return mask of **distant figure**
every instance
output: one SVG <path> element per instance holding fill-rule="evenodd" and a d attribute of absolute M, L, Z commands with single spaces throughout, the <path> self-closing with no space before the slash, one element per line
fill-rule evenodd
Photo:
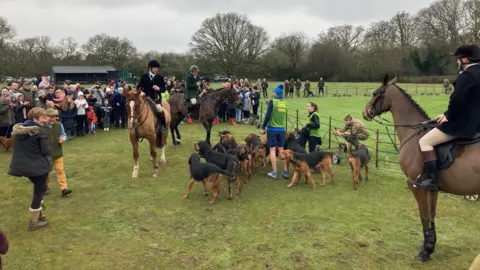
<path fill-rule="evenodd" d="M 319 97 L 321 92 L 322 94 L 323 97 L 324 95 L 324 91 L 325 81 L 324 83 L 323 77 L 320 77 L 318 84 L 318 95 Z"/>
<path fill-rule="evenodd" d="M 448 79 L 444 79 L 443 82 L 444 89 L 444 93 L 448 95 L 448 94 L 452 93 L 454 89 L 453 86 L 454 85 L 451 85 Z"/>

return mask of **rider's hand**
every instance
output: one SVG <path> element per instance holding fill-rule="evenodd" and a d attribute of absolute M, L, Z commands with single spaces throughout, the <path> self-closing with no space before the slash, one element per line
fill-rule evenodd
<path fill-rule="evenodd" d="M 159 86 L 155 85 L 154 84 L 153 89 L 157 91 L 160 90 Z"/>
<path fill-rule="evenodd" d="M 437 122 L 439 123 L 443 123 L 448 121 L 448 120 L 445 115 L 446 114 L 441 114 L 443 115 L 439 115 L 437 118 Z"/>
<path fill-rule="evenodd" d="M 261 130 L 260 133 L 261 135 L 265 135 L 266 133 L 266 131 L 265 130 Z"/>

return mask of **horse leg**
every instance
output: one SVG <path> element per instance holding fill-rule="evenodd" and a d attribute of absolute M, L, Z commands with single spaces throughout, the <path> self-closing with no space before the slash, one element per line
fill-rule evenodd
<path fill-rule="evenodd" d="M 165 144 L 161 149 L 161 153 L 160 162 L 161 164 L 165 164 L 167 163 L 165 153 L 165 148 L 166 150 Z"/>
<path fill-rule="evenodd" d="M 132 175 L 132 180 L 135 181 L 137 180 L 139 171 L 138 159 L 139 157 L 138 147 L 138 143 L 136 139 L 131 137 L 130 140 L 132 145 L 133 151 L 133 161 L 134 165 Z"/>
<path fill-rule="evenodd" d="M 170 131 L 172 136 L 172 142 L 175 149 L 177 146 L 177 144 L 174 132 L 174 127 L 170 127 Z"/>
<path fill-rule="evenodd" d="M 158 175 L 158 170 L 157 155 L 156 151 L 155 138 L 153 137 L 151 137 L 147 140 L 149 141 L 150 153 L 151 158 L 153 166 L 154 171 L 153 173 L 153 177 L 157 177 Z"/>
<path fill-rule="evenodd" d="M 179 127 L 179 123 L 177 123 L 176 127 L 175 125 L 175 130 L 178 144 L 180 144 L 181 140 L 181 136 L 178 128 Z"/>
<path fill-rule="evenodd" d="M 436 242 L 437 241 L 435 223 L 436 211 L 438 195 L 438 192 L 431 192 L 429 193 L 430 197 L 430 214 L 431 220 L 430 227 L 428 233 L 430 237 L 429 240 L 428 244 L 430 245 L 427 249 L 430 253 L 430 255 L 434 253 Z"/>
<path fill-rule="evenodd" d="M 206 141 L 210 146 L 211 144 L 210 140 L 211 134 L 211 130 L 213 123 L 213 119 L 212 121 L 208 120 L 204 120 L 203 122 L 202 120 L 202 123 L 207 133 L 206 138 L 205 142 Z"/>
<path fill-rule="evenodd" d="M 413 187 L 413 181 L 408 179 L 408 185 L 414 196 L 417 202 L 423 231 L 424 240 L 421 248 L 415 259 L 425 262 L 431 260 L 430 256 L 433 252 L 435 239 L 436 238 L 431 227 L 432 226 L 432 222 L 429 203 L 429 191 L 426 189 L 417 189 Z"/>

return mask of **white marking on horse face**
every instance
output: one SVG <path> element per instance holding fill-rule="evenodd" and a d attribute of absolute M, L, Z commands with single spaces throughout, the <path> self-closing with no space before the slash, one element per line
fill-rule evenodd
<path fill-rule="evenodd" d="M 131 116 L 129 120 L 129 123 L 128 123 L 130 127 L 133 125 L 133 121 L 134 109 L 135 102 L 133 100 L 129 102 L 130 110 L 131 111 L 130 116 Z"/>

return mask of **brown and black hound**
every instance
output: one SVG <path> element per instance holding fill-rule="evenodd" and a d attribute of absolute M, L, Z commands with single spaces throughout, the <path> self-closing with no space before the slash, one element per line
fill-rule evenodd
<path fill-rule="evenodd" d="M 311 189 L 316 189 L 316 185 L 311 175 L 310 169 L 315 168 L 319 168 L 322 175 L 322 182 L 321 186 L 324 186 L 326 184 L 326 180 L 325 171 L 330 174 L 332 183 L 334 183 L 334 174 L 331 169 L 333 153 L 326 152 L 316 151 L 312 153 L 296 153 L 291 150 L 284 150 L 283 153 L 280 153 L 280 157 L 282 160 L 287 159 L 289 163 L 294 164 L 294 173 L 292 177 L 291 182 L 287 187 L 290 188 L 294 185 L 302 174 L 304 174 L 306 179 L 305 184 L 307 184 L 309 180 L 313 188 Z"/>
<path fill-rule="evenodd" d="M 12 148 L 14 145 L 14 139 L 12 138 L 8 138 L 1 136 L 0 137 L 0 145 L 4 148 L 7 153 L 11 147 Z"/>
<path fill-rule="evenodd" d="M 368 181 L 368 164 L 370 160 L 370 156 L 368 150 L 368 149 L 365 145 L 361 144 L 360 144 L 358 148 L 354 150 L 348 159 L 351 166 L 353 179 L 354 189 L 357 190 L 359 185 L 359 181 L 363 181 L 360 171 L 363 166 L 365 169 L 365 181 Z"/>
<path fill-rule="evenodd" d="M 251 157 L 252 153 L 251 149 L 246 145 L 245 144 L 241 144 L 237 146 L 236 154 L 238 159 L 239 159 L 241 166 L 241 171 L 244 172 L 247 177 L 245 180 L 246 185 L 250 179 L 251 175 L 251 165 L 252 161 Z"/>
<path fill-rule="evenodd" d="M 225 153 L 215 152 L 211 147 L 206 141 L 201 141 L 193 145 L 195 149 L 201 157 L 205 158 L 207 163 L 211 163 L 217 165 L 221 169 L 226 171 L 234 176 L 228 178 L 228 199 L 231 199 L 233 197 L 231 191 L 231 182 L 237 182 L 237 195 L 241 194 L 240 162 L 235 154 L 233 155 Z"/>
<path fill-rule="evenodd" d="M 267 149 L 260 139 L 260 137 L 254 134 L 250 134 L 246 137 L 245 141 L 252 152 L 251 157 L 252 157 L 251 162 L 251 167 L 255 169 L 258 165 L 258 161 L 262 162 L 260 166 L 266 167 L 266 153 Z"/>
<path fill-rule="evenodd" d="M 212 191 L 214 197 L 210 202 L 210 204 L 214 204 L 219 194 L 220 190 L 220 175 L 225 175 L 229 177 L 233 177 L 233 175 L 220 168 L 214 164 L 208 163 L 201 163 L 199 154 L 193 153 L 189 159 L 190 174 L 190 178 L 187 191 L 183 198 L 187 198 L 190 194 L 194 182 L 202 182 L 204 186 L 204 195 L 207 196 L 208 195 L 207 191 L 208 189 Z"/>

